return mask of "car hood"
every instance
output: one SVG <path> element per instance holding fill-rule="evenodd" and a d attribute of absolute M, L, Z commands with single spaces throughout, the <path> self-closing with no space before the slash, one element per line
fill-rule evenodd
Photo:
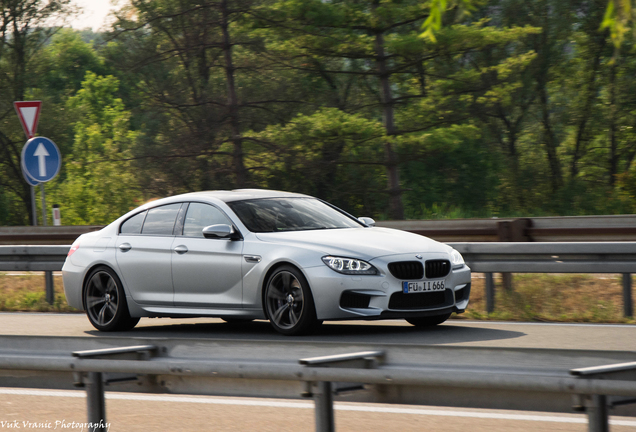
<path fill-rule="evenodd" d="M 426 237 L 408 232 L 393 229 L 377 228 L 370 228 L 332 229 L 282 232 L 274 233 L 256 233 L 256 237 L 262 241 L 277 243 L 314 250 L 327 254 L 344 256 L 369 260 L 374 258 L 391 255 L 411 253 L 446 252 L 450 251 L 450 247 Z"/>

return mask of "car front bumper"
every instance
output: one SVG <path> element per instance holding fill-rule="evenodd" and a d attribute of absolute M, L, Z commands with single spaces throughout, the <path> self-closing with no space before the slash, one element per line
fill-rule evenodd
<path fill-rule="evenodd" d="M 471 286 L 471 269 L 466 265 L 453 269 L 444 278 L 432 279 L 437 281 L 444 279 L 446 290 L 420 293 L 402 293 L 403 281 L 415 281 L 395 278 L 388 269 L 389 262 L 413 260 L 413 254 L 406 256 L 394 256 L 374 260 L 370 262 L 380 271 L 379 275 L 353 276 L 340 274 L 327 267 L 312 267 L 305 270 L 313 294 L 318 320 L 335 320 L 358 319 L 368 320 L 419 317 L 441 315 L 453 312 L 462 313 L 468 305 Z M 429 256 L 424 259 L 447 259 L 447 256 Z M 418 281 L 429 281 L 425 278 Z"/>

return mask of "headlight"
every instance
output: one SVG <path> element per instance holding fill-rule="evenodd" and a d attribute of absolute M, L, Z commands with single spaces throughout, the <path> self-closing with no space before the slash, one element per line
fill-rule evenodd
<path fill-rule="evenodd" d="M 453 268 L 463 266 L 464 262 L 464 260 L 462 256 L 457 250 L 453 249 L 452 250 L 450 254 L 450 255 Z"/>
<path fill-rule="evenodd" d="M 323 262 L 333 270 L 342 274 L 355 275 L 375 275 L 379 273 L 376 268 L 370 264 L 362 260 L 340 257 L 326 256 L 322 258 Z"/>

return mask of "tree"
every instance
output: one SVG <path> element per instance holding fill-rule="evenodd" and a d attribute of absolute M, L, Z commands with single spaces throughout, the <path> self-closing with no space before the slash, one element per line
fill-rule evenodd
<path fill-rule="evenodd" d="M 254 14 L 275 36 L 266 39 L 269 57 L 282 66 L 317 76 L 325 80 L 334 91 L 342 94 L 342 77 L 358 77 L 355 81 L 347 80 L 346 88 L 358 96 L 345 106 L 339 103 L 339 108 L 350 113 L 360 113 L 370 118 L 382 118 L 385 131 L 384 156 L 380 162 L 385 165 L 390 218 L 404 219 L 403 193 L 404 188 L 400 181 L 400 161 L 396 147 L 401 138 L 466 120 L 465 112 L 448 109 L 463 95 L 483 91 L 483 84 L 475 79 L 481 74 L 460 59 L 466 60 L 486 46 L 502 46 L 533 31 L 532 29 L 505 29 L 485 28 L 482 23 L 468 26 L 457 25 L 444 29 L 437 44 L 427 42 L 419 37 L 419 27 L 429 16 L 428 5 L 415 1 L 357 1 L 343 0 L 334 2 L 282 0 Z M 459 74 L 458 85 L 449 85 L 444 73 Z M 431 71 L 444 70 L 442 74 Z"/>
<path fill-rule="evenodd" d="M 27 223 L 31 211 L 30 188 L 23 179 L 20 166 L 21 145 L 25 141 L 11 102 L 24 100 L 33 96 L 33 90 L 39 78 L 33 68 L 37 53 L 57 30 L 53 27 L 45 27 L 44 24 L 63 19 L 73 12 L 69 0 L 0 0 L 0 96 L 0 178 L 0 187 L 7 200 L 12 203 L 16 200 L 21 201 L 22 205 L 9 205 L 10 210 L 6 222 L 13 223 Z"/>
<path fill-rule="evenodd" d="M 73 125 L 74 135 L 72 153 L 65 158 L 65 179 L 52 194 L 52 198 L 64 203 L 64 220 L 70 224 L 96 225 L 110 223 L 113 219 L 137 206 L 142 195 L 139 190 L 131 161 L 131 149 L 138 138 L 138 133 L 130 130 L 130 114 L 125 109 L 122 100 L 116 97 L 119 84 L 118 80 L 111 76 L 101 77 L 89 71 L 76 95 L 68 99 L 66 106 L 76 120 Z"/>
<path fill-rule="evenodd" d="M 165 179 L 148 186 L 164 194 L 169 191 L 162 186 L 170 182 L 172 190 L 187 190 L 251 185 L 250 174 L 245 166 L 244 131 L 260 121 L 253 112 L 267 102 L 257 99 L 263 93 L 258 58 L 250 52 L 258 44 L 242 26 L 241 22 L 255 3 L 250 0 L 160 1 L 136 0 L 131 3 L 137 17 L 133 21 L 121 16 L 114 33 L 116 44 L 110 47 L 107 56 L 138 77 L 138 88 L 144 108 L 152 107 L 156 119 L 148 119 L 146 126 L 156 128 L 147 135 L 156 137 L 156 144 L 145 146 L 135 156 L 145 159 L 165 173 Z M 184 178 L 182 171 L 191 172 L 191 176 Z M 173 142 L 180 142 L 180 146 L 174 147 Z"/>
<path fill-rule="evenodd" d="M 336 108 L 323 108 L 310 115 L 300 115 L 284 125 L 271 125 L 262 132 L 252 135 L 260 141 L 276 143 L 277 147 L 274 152 L 262 153 L 258 160 L 261 166 L 266 166 L 263 185 L 273 189 L 292 190 L 320 197 L 359 215 L 368 214 L 376 214 L 384 211 L 384 199 L 375 192 L 382 184 L 382 164 L 378 162 L 382 156 L 385 133 L 381 122 L 367 119 L 360 115 L 346 113 Z"/>

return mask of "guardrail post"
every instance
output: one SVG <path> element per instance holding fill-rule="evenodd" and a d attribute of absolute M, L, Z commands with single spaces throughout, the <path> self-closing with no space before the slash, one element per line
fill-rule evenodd
<path fill-rule="evenodd" d="M 486 310 L 488 314 L 494 312 L 495 306 L 495 285 L 494 280 L 493 273 L 485 273 L 486 281 Z"/>
<path fill-rule="evenodd" d="M 88 423 L 93 426 L 88 429 L 89 432 L 98 432 L 107 431 L 105 402 L 104 379 L 103 373 L 99 372 L 88 372 L 85 376 L 80 379 L 78 385 L 85 386 L 87 394 L 87 403 Z M 132 357 L 138 360 L 146 360 L 156 353 L 158 349 L 156 345 L 140 345 L 125 347 L 78 351 L 72 352 L 72 356 L 81 359 L 102 359 L 127 358 Z M 108 381 L 108 383 L 130 381 L 131 379 L 127 377 Z"/>
<path fill-rule="evenodd" d="M 106 420 L 105 399 L 103 377 L 102 373 L 98 372 L 89 372 L 85 383 L 87 395 L 87 401 L 88 423 L 93 427 L 89 427 L 89 432 L 106 431 Z"/>
<path fill-rule="evenodd" d="M 45 271 L 45 295 L 47 303 L 52 304 L 54 303 L 55 295 L 53 273 L 52 271 Z"/>
<path fill-rule="evenodd" d="M 591 395 L 586 402 L 586 409 L 588 416 L 588 432 L 609 432 L 609 420 L 607 404 L 607 397 L 604 395 Z"/>
<path fill-rule="evenodd" d="M 335 426 L 333 406 L 333 393 L 349 392 L 359 390 L 364 390 L 364 384 L 352 385 L 338 389 L 337 382 L 334 391 L 332 382 L 323 382 L 319 381 L 314 384 L 307 382 L 307 391 L 302 394 L 306 397 L 313 396 L 315 404 L 315 416 L 316 432 L 335 432 Z M 300 359 L 299 364 L 311 367 L 336 367 L 363 368 L 365 369 L 377 367 L 379 363 L 384 361 L 385 353 L 382 351 L 367 351 L 355 353 L 335 355 Z M 315 384 L 316 391 L 311 390 Z"/>
<path fill-rule="evenodd" d="M 607 396 L 602 394 L 593 394 L 591 395 L 580 395 L 576 396 L 574 407 L 575 411 L 580 411 L 584 409 L 588 415 L 588 432 L 609 432 L 609 409 Z M 596 380 L 599 382 L 613 380 L 626 382 L 633 381 L 636 370 L 636 362 L 631 362 L 588 367 L 569 370 L 571 375 L 581 379 Z M 630 398 L 613 401 L 612 406 L 632 404 L 636 403 L 636 399 Z"/>
<path fill-rule="evenodd" d="M 333 404 L 332 386 L 331 382 L 318 382 L 316 385 L 318 390 L 314 392 L 315 412 L 315 416 L 316 432 L 335 432 L 335 426 Z"/>
<path fill-rule="evenodd" d="M 512 221 L 504 221 L 498 222 L 497 226 L 499 241 L 502 242 L 527 242 L 531 240 L 528 234 L 528 230 L 532 225 L 532 220 L 525 218 L 523 219 L 516 219 Z M 502 273 L 502 286 L 504 290 L 509 292 L 513 291 L 513 282 L 512 273 Z"/>
<path fill-rule="evenodd" d="M 632 317 L 633 315 L 632 287 L 632 275 L 629 273 L 623 273 L 623 294 L 624 316 L 627 317 Z"/>

